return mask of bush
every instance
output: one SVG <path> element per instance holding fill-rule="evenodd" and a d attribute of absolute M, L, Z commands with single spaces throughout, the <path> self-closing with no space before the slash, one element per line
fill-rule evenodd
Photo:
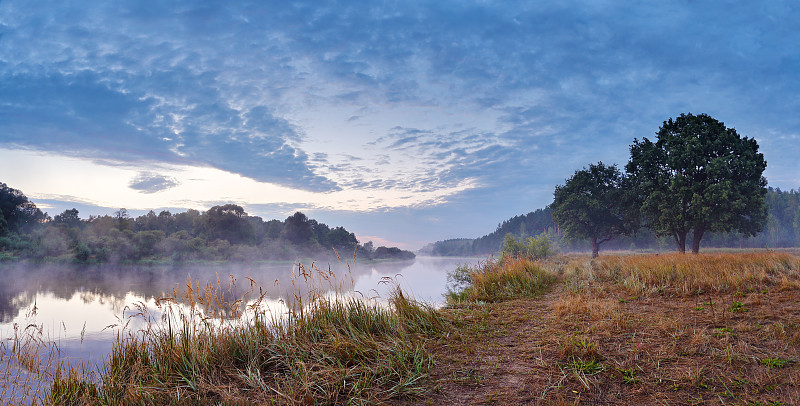
<path fill-rule="evenodd" d="M 550 238 L 546 233 L 542 233 L 535 237 L 530 237 L 525 242 L 519 241 L 511 234 L 506 234 L 503 244 L 503 250 L 502 254 L 503 258 L 515 258 L 522 257 L 536 259 L 546 258 L 555 254 L 555 250 L 552 245 Z"/>

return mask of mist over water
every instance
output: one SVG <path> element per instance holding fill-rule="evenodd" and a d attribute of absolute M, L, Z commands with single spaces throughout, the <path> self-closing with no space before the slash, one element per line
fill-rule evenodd
<path fill-rule="evenodd" d="M 190 282 L 193 289 L 218 288 L 217 293 L 229 299 L 244 298 L 239 310 L 260 297 L 263 310 L 279 317 L 295 299 L 296 294 L 308 295 L 308 289 L 315 289 L 318 294 L 338 293 L 359 295 L 368 298 L 386 298 L 395 285 L 418 300 L 432 304 L 444 303 L 448 272 L 460 264 L 477 263 L 477 258 L 419 257 L 414 260 L 390 262 L 365 262 L 351 261 L 295 264 L 290 262 L 239 264 L 187 264 L 163 266 L 111 265 L 1 264 L 0 270 L 0 339 L 7 343 L 26 334 L 57 344 L 62 358 L 74 362 L 100 363 L 109 353 L 118 333 L 134 332 L 148 325 L 141 315 L 143 308 L 152 321 L 160 320 L 163 310 L 156 305 L 158 298 L 180 296 Z M 228 318 L 238 317 L 235 311 L 221 316 Z"/>

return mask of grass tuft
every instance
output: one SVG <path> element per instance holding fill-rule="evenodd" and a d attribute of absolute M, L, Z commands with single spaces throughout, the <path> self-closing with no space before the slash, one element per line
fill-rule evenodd
<path fill-rule="evenodd" d="M 524 258 L 505 258 L 499 261 L 490 261 L 473 268 L 461 268 L 458 272 L 468 277 L 468 282 L 462 291 L 448 293 L 448 299 L 449 303 L 470 302 L 498 302 L 518 298 L 527 298 L 539 296 L 549 289 L 557 279 L 554 273 L 542 267 L 535 261 Z"/>

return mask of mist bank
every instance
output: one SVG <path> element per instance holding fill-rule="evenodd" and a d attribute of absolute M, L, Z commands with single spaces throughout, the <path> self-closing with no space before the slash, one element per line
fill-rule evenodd
<path fill-rule="evenodd" d="M 505 236 L 509 234 L 522 240 L 545 234 L 559 251 L 566 252 L 582 252 L 591 251 L 591 245 L 588 240 L 568 240 L 563 234 L 553 219 L 550 206 L 522 215 L 518 215 L 500 223 L 494 231 L 478 238 L 465 238 L 444 240 L 429 244 L 417 252 L 422 255 L 445 256 L 483 256 L 501 253 Z M 783 248 L 800 247 L 800 189 L 796 190 L 783 191 L 779 188 L 774 189 L 770 187 L 767 192 L 768 220 L 764 230 L 753 237 L 748 237 L 740 233 L 709 233 L 703 236 L 704 246 L 712 248 Z M 603 244 L 603 250 L 641 250 L 664 251 L 675 249 L 671 237 L 658 237 L 651 230 L 642 228 L 634 236 L 621 236 Z"/>
<path fill-rule="evenodd" d="M 375 247 L 371 241 L 361 243 L 353 233 L 340 226 L 332 227 L 297 212 L 283 221 L 275 219 L 266 221 L 260 217 L 248 215 L 241 206 L 230 204 L 215 206 L 203 212 L 191 209 L 178 213 L 163 211 L 157 214 L 153 211 L 138 217 L 130 217 L 126 209 L 117 210 L 113 216 L 92 216 L 82 220 L 77 209 L 70 209 L 53 217 L 43 212 L 20 191 L 0 183 L 0 260 L 72 261 L 86 263 L 130 262 L 221 261 L 296 260 L 302 258 L 329 260 L 345 257 L 363 260 L 413 259 L 416 254 L 394 247 Z"/>

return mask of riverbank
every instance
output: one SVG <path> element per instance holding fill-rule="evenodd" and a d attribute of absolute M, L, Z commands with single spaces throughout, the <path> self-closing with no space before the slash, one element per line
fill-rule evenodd
<path fill-rule="evenodd" d="M 634 255 L 601 257 L 595 261 L 583 256 L 562 256 L 541 261 L 522 260 L 490 262 L 454 273 L 469 278 L 470 286 L 452 297 L 449 305 L 437 311 L 401 295 L 392 297 L 389 307 L 367 306 L 360 300 L 348 299 L 342 307 L 325 300 L 302 310 L 302 316 L 278 335 L 263 335 L 267 329 L 237 325 L 218 333 L 181 340 L 185 333 L 158 333 L 120 346 L 95 385 L 82 380 L 78 372 L 61 371 L 49 401 L 57 404 L 110 404 L 116 402 L 254 404 L 327 404 L 349 402 L 372 404 L 684 404 L 790 404 L 800 397 L 800 257 L 784 253 L 717 253 L 697 255 Z M 142 373 L 160 365 L 160 373 Z"/>

